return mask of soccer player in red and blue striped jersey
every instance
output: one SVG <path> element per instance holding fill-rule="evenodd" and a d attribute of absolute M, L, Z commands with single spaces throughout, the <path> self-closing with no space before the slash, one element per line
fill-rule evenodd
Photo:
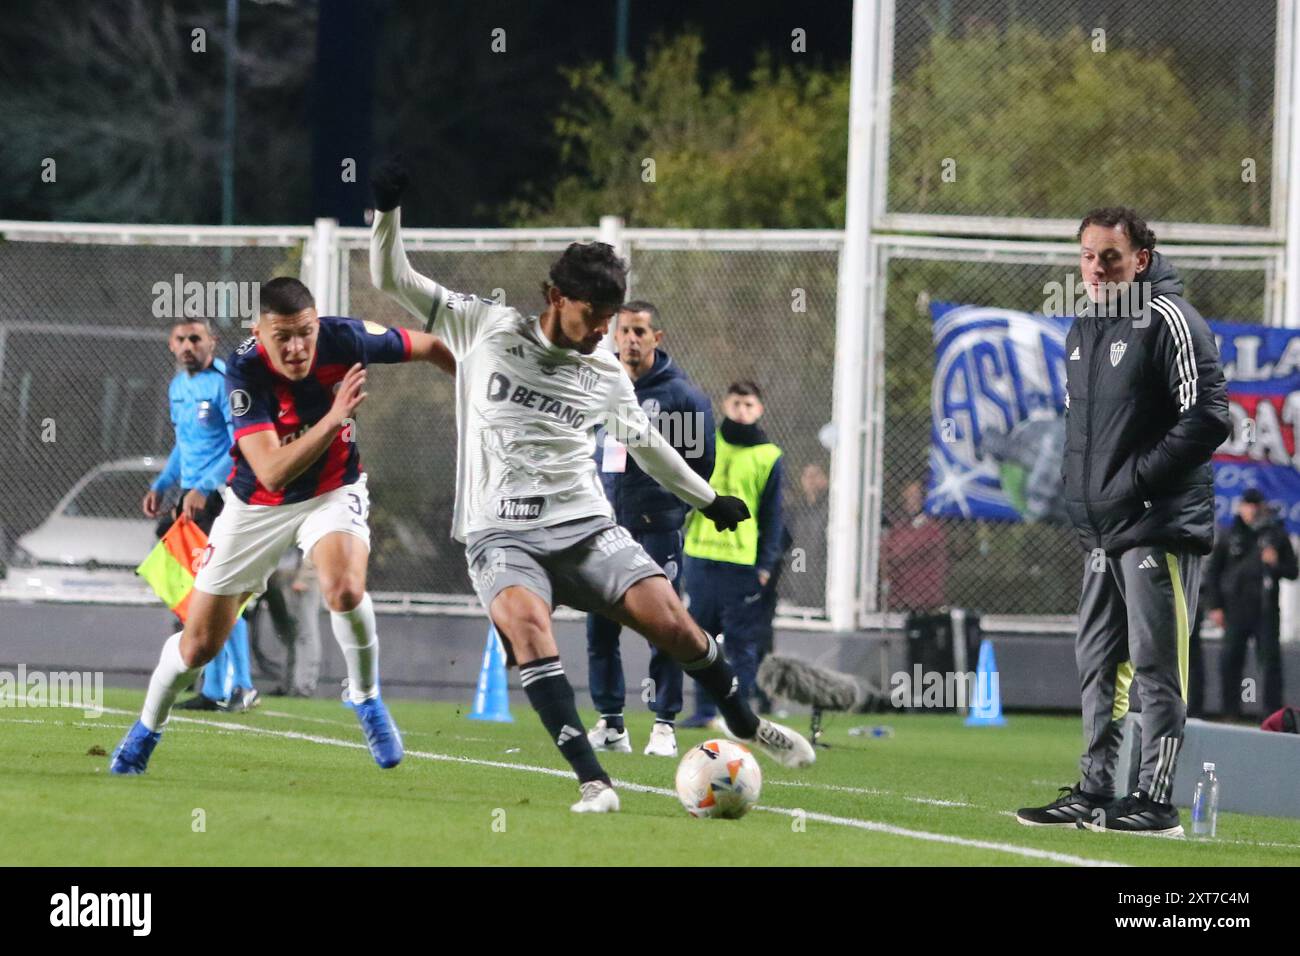
<path fill-rule="evenodd" d="M 454 375 L 456 361 L 437 336 L 345 318 L 318 316 L 310 291 L 295 278 L 278 278 L 262 285 L 260 313 L 254 336 L 241 344 L 227 364 L 226 382 L 235 437 L 225 508 L 214 523 L 207 548 L 196 562 L 197 573 L 185 628 L 167 640 L 151 680 L 142 715 L 114 752 L 109 769 L 118 774 L 143 774 L 178 692 L 219 651 L 247 597 L 262 592 L 285 547 L 296 544 L 316 567 L 335 636 L 347 661 L 349 697 L 376 762 L 388 769 L 402 759 L 402 740 L 379 695 L 377 641 L 374 609 L 365 587 L 369 551 L 368 496 L 352 414 L 364 400 L 368 364 L 425 360 Z"/>

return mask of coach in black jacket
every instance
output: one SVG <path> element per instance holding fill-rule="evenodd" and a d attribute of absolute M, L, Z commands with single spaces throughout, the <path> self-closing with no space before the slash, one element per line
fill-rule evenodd
<path fill-rule="evenodd" d="M 1213 622 L 1224 629 L 1224 647 L 1220 662 L 1222 702 L 1225 716 L 1236 717 L 1241 715 L 1242 691 L 1241 682 L 1247 643 L 1253 637 L 1256 642 L 1256 658 L 1263 681 L 1263 714 L 1269 715 L 1282 707 L 1282 667 L 1279 639 L 1280 615 L 1278 581 L 1297 578 L 1300 568 L 1284 525 L 1269 508 L 1261 492 L 1252 488 L 1243 493 L 1233 522 L 1216 543 L 1207 567 L 1205 595 Z"/>
<path fill-rule="evenodd" d="M 1189 625 L 1195 613 L 1201 557 L 1212 549 L 1214 516 L 1212 454 L 1230 432 L 1225 380 L 1214 337 L 1204 319 L 1182 296 L 1183 285 L 1170 263 L 1154 251 L 1155 235 L 1131 208 L 1110 208 L 1091 211 L 1079 226 L 1080 265 L 1090 304 L 1077 316 L 1066 338 L 1067 436 L 1063 467 L 1065 506 L 1086 552 L 1075 654 L 1081 681 L 1085 741 L 1080 783 L 1047 807 L 1021 809 L 1018 818 L 1025 825 L 1082 825 L 1095 829 L 1178 835 L 1182 830 L 1170 796 L 1186 713 Z M 1141 699 L 1142 758 L 1137 792 L 1114 799 L 1115 769 L 1130 685 L 1136 679 Z"/>

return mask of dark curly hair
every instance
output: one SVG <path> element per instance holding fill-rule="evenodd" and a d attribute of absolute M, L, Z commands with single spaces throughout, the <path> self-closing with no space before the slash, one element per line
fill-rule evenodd
<path fill-rule="evenodd" d="M 1156 244 L 1156 235 L 1148 226 L 1145 220 L 1132 208 L 1122 207 L 1102 207 L 1091 210 L 1083 219 L 1076 233 L 1076 240 L 1080 239 L 1084 230 L 1092 224 L 1110 228 L 1121 224 L 1134 249 L 1153 250 Z"/>
<path fill-rule="evenodd" d="M 600 242 L 572 243 L 550 268 L 548 281 L 543 283 L 543 294 L 553 286 L 568 298 L 593 304 L 619 306 L 625 301 L 627 280 L 627 265 L 610 244 Z"/>

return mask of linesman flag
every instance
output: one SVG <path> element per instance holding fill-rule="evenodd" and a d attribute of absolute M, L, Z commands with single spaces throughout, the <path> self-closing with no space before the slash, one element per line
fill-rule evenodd
<path fill-rule="evenodd" d="M 195 577 L 205 558 L 209 547 L 207 534 L 183 513 L 174 523 L 136 570 L 163 602 L 184 622 L 186 618 Z"/>

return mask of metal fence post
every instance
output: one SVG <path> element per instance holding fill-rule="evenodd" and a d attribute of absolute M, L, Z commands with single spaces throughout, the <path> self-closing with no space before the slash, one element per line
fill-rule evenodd
<path fill-rule="evenodd" d="M 625 238 L 623 234 L 624 221 L 621 217 L 613 215 L 603 215 L 599 222 L 599 240 L 612 246 L 618 255 L 626 260 L 629 268 L 628 285 L 628 299 L 635 299 L 631 278 L 631 261 Z M 614 336 L 614 325 L 612 321 L 609 328 L 600 345 L 612 352 L 616 351 Z"/>
<path fill-rule="evenodd" d="M 874 279 L 869 270 L 872 181 L 879 171 L 872 168 L 876 80 L 875 28 L 880 16 L 880 0 L 856 0 L 854 7 L 845 234 L 840 263 L 837 298 L 836 341 L 833 398 L 834 445 L 832 453 L 829 498 L 827 610 L 833 630 L 850 630 L 856 627 L 859 604 L 857 589 L 860 556 L 858 546 L 864 485 L 872 479 L 863 470 L 865 327 L 868 297 Z"/>
<path fill-rule="evenodd" d="M 312 235 L 308 242 L 303 258 L 304 281 L 309 285 L 316 300 L 318 312 L 323 315 L 338 315 L 343 302 L 339 286 L 340 275 L 337 219 L 317 218 L 314 223 Z"/>
<path fill-rule="evenodd" d="M 1294 3 L 1281 3 L 1279 7 L 1279 93 L 1275 128 L 1286 137 L 1286 142 L 1277 146 L 1286 150 L 1275 179 L 1284 195 L 1282 214 L 1283 235 L 1285 239 L 1282 274 L 1283 303 L 1281 325 L 1290 328 L 1300 327 L 1300 128 L 1300 112 L 1297 108 L 1297 94 L 1300 90 L 1300 59 L 1295 54 L 1300 48 L 1300 19 Z M 1283 641 L 1297 639 L 1296 630 L 1300 617 L 1300 585 L 1294 582 L 1280 582 L 1280 635 Z"/>

